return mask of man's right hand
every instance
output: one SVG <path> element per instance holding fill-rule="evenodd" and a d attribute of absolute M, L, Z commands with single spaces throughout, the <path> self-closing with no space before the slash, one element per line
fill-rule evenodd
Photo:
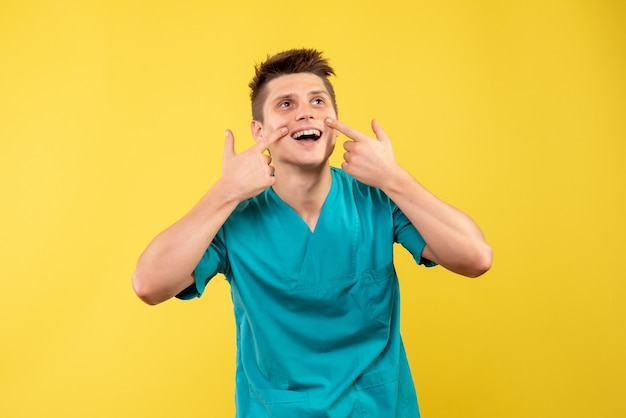
<path fill-rule="evenodd" d="M 261 140 L 246 150 L 238 154 L 235 152 L 234 143 L 234 136 L 231 130 L 227 130 L 226 134 L 222 164 L 222 176 L 219 182 L 223 182 L 233 194 L 234 199 L 238 201 L 242 201 L 255 196 L 274 184 L 275 180 L 274 176 L 274 169 L 271 163 L 271 157 L 265 153 L 273 143 L 284 137 L 288 132 L 287 128 L 280 128 Z"/>

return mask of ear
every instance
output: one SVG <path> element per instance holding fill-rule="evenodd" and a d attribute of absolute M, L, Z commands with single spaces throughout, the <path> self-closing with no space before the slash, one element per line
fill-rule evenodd
<path fill-rule="evenodd" d="M 252 120 L 250 128 L 251 128 L 251 133 L 255 141 L 259 142 L 258 141 L 263 138 L 263 126 L 261 122 L 254 120 Z"/>

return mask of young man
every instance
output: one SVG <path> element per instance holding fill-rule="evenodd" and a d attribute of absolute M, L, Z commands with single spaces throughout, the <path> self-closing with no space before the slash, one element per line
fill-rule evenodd
<path fill-rule="evenodd" d="M 338 121 L 334 90 L 328 79 L 335 72 L 316 50 L 291 50 L 275 55 L 256 67 L 256 75 L 250 84 L 253 114 L 251 129 L 256 144 L 240 154 L 235 153 L 233 134 L 227 130 L 221 177 L 185 216 L 154 239 L 140 257 L 132 282 L 137 295 L 148 304 L 157 304 L 175 296 L 185 299 L 201 296 L 210 278 L 221 272 L 230 283 L 237 330 L 236 408 L 238 417 L 419 417 L 417 400 L 400 333 L 399 288 L 393 264 L 393 243 L 398 242 L 411 252 L 417 263 L 429 266 L 437 264 L 462 275 L 476 278 L 491 267 L 491 250 L 477 225 L 466 215 L 432 195 L 395 161 L 390 140 L 376 121 L 372 121 L 374 139 Z M 346 136 L 343 169 L 331 167 L 328 161 L 340 133 Z"/>

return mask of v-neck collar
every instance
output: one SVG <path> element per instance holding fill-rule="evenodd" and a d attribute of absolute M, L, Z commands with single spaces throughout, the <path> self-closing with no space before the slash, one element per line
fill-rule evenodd
<path fill-rule="evenodd" d="M 320 223 L 325 218 L 324 214 L 326 211 L 327 202 L 331 200 L 336 193 L 336 189 L 337 187 L 335 179 L 335 172 L 331 169 L 331 184 L 328 192 L 320 209 L 320 213 L 313 229 L 311 229 L 305 220 L 288 204 L 278 195 L 272 187 L 270 187 L 268 193 L 276 203 L 280 206 L 284 207 L 287 211 L 292 213 L 296 217 L 298 218 L 300 222 L 306 229 L 310 234 L 313 234 L 319 229 Z"/>

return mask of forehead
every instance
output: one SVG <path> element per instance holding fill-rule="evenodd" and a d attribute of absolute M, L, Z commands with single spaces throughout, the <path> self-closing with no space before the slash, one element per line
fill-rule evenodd
<path fill-rule="evenodd" d="M 268 82 L 266 86 L 267 90 L 267 98 L 269 102 L 276 98 L 288 95 L 307 95 L 311 92 L 315 91 L 316 92 L 322 91 L 329 94 L 328 90 L 322 78 L 312 73 L 298 73 L 280 76 Z"/>

